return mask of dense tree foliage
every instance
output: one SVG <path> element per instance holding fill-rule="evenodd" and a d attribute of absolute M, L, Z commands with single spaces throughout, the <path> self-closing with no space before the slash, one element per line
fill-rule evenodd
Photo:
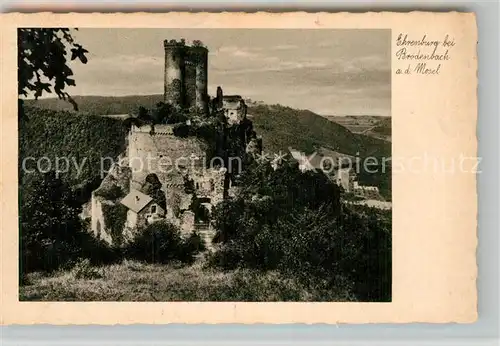
<path fill-rule="evenodd" d="M 184 262 L 192 262 L 196 254 L 204 249 L 204 245 L 202 240 L 195 232 L 188 238 L 182 238 L 178 228 L 171 224 L 166 222 L 156 222 L 149 225 L 143 230 L 129 243 L 125 249 L 125 257 L 152 263 L 166 263 L 177 260 Z"/>
<path fill-rule="evenodd" d="M 155 106 L 150 109 L 140 105 L 137 109 L 132 112 L 137 114 L 137 119 L 147 124 L 176 124 L 184 122 L 188 120 L 190 113 L 186 110 L 178 109 L 169 104 L 162 102 L 157 102 Z"/>
<path fill-rule="evenodd" d="M 125 142 L 127 130 L 119 120 L 101 117 L 78 115 L 67 112 L 57 112 L 29 107 L 25 108 L 26 118 L 19 125 L 20 174 L 22 178 L 21 185 L 33 175 L 28 172 L 43 170 L 56 169 L 56 158 L 60 159 L 59 175 L 73 187 L 82 191 L 84 199 L 90 195 L 90 190 L 97 188 L 106 170 L 110 168 L 111 164 L 125 148 Z M 104 171 L 100 171 L 102 162 Z"/>
<path fill-rule="evenodd" d="M 214 209 L 215 225 L 219 232 L 215 240 L 221 243 L 221 249 L 211 257 L 212 264 L 225 268 L 247 267 L 265 270 L 278 270 L 298 278 L 309 284 L 338 289 L 347 289 L 353 292 L 359 300 L 390 300 L 391 290 L 391 223 L 390 216 L 371 209 L 352 210 L 341 203 L 341 191 L 321 173 L 301 172 L 296 165 L 286 164 L 274 171 L 269 165 L 256 163 L 241 175 L 240 191 L 235 198 L 227 200 Z"/>
<path fill-rule="evenodd" d="M 33 181 L 27 193 L 22 194 L 22 207 L 20 213 L 21 243 L 23 252 L 22 265 L 24 270 L 33 268 L 48 269 L 54 268 L 63 259 L 72 258 L 77 254 L 76 239 L 81 227 L 78 216 L 80 206 L 77 204 L 70 188 L 59 179 L 55 178 L 54 172 L 50 172 Z"/>
<path fill-rule="evenodd" d="M 124 240 L 124 229 L 126 221 L 128 209 L 124 205 L 120 203 L 114 204 L 102 204 L 102 210 L 105 224 L 111 237 L 114 246 L 119 247 L 123 244 Z"/>
<path fill-rule="evenodd" d="M 101 188 L 97 190 L 95 190 L 94 195 L 95 196 L 104 198 L 105 200 L 112 201 L 117 201 L 125 196 L 125 194 L 121 187 L 117 185 L 112 185 L 109 187 Z"/>
<path fill-rule="evenodd" d="M 21 204 L 20 211 L 20 275 L 26 272 L 34 270 L 53 270 L 65 265 L 69 266 L 80 258 L 89 257 L 94 261 L 107 261 L 113 257 L 105 246 L 97 241 L 84 230 L 78 215 L 81 211 L 81 206 L 70 186 L 61 179 L 57 178 L 55 172 L 51 171 L 44 174 L 38 174 L 21 190 L 20 199 Z"/>
<path fill-rule="evenodd" d="M 109 169 L 110 164 L 124 149 L 126 130 L 119 121 L 107 118 L 75 115 L 67 112 L 57 112 L 25 107 L 25 116 L 19 125 L 19 172 L 20 234 L 20 256 L 22 272 L 34 270 L 50 270 L 70 265 L 79 258 L 90 258 L 92 263 L 108 262 L 117 258 L 117 253 L 92 237 L 81 223 L 78 215 L 82 210 L 82 204 L 89 200 L 91 191 L 98 187 L 102 179 L 101 158 L 107 158 L 104 169 Z M 118 199 L 124 192 L 117 189 L 103 192 L 112 199 Z M 55 166 L 59 158 L 59 167 Z"/>
<path fill-rule="evenodd" d="M 302 151 L 307 154 L 312 153 L 323 147 L 338 152 L 358 157 L 362 162 L 369 157 L 370 162 L 378 162 L 378 166 L 366 168 L 364 164 L 360 164 L 360 170 L 356 172 L 361 185 L 370 185 L 378 187 L 382 196 L 387 200 L 391 200 L 391 165 L 383 165 L 391 156 L 391 143 L 386 141 L 361 134 L 352 133 L 346 128 L 308 110 L 300 110 L 278 105 L 261 105 L 249 108 L 256 131 L 262 136 L 265 149 L 272 152 L 285 151 L 290 147 Z"/>
<path fill-rule="evenodd" d="M 149 174 L 146 178 L 144 184 L 141 189 L 143 193 L 151 197 L 162 209 L 166 210 L 167 208 L 166 199 L 166 195 L 162 189 L 162 185 L 157 175 L 155 174 Z"/>

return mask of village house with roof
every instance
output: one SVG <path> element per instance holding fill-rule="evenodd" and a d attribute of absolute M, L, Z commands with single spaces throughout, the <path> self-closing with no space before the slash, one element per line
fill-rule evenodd
<path fill-rule="evenodd" d="M 143 227 L 153 222 L 163 219 L 166 212 L 152 197 L 132 188 L 129 193 L 122 199 L 120 203 L 129 209 L 127 211 L 126 227 L 133 229 Z"/>

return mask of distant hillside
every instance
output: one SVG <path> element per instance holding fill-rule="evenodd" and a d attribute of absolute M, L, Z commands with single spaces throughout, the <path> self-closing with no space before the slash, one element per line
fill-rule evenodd
<path fill-rule="evenodd" d="M 391 141 L 391 136 L 392 130 L 390 117 L 370 116 L 323 116 L 331 121 L 341 125 L 347 128 L 354 133 L 361 134 L 383 140 Z"/>
<path fill-rule="evenodd" d="M 60 164 L 61 177 L 84 194 L 88 194 L 92 189 L 97 187 L 101 179 L 101 158 L 110 158 L 104 161 L 104 169 L 108 169 L 112 159 L 116 159 L 118 155 L 124 151 L 127 130 L 122 121 L 109 118 L 76 114 L 63 111 L 55 111 L 25 106 L 25 117 L 19 124 L 19 156 L 21 163 L 24 158 L 34 158 L 25 161 L 27 171 L 35 171 L 37 161 L 41 164 L 41 169 L 55 169 L 56 162 L 59 158 Z M 23 186 L 27 186 L 34 174 L 26 173 L 21 176 Z M 65 159 L 69 159 L 69 166 L 66 165 Z"/>
<path fill-rule="evenodd" d="M 364 156 L 391 156 L 391 146 L 388 142 L 363 135 L 353 133 L 343 126 L 307 110 L 299 110 L 277 105 L 270 106 L 266 105 L 250 107 L 248 111 L 251 115 L 257 132 L 262 135 L 265 149 L 271 151 L 286 150 L 289 146 L 310 153 L 322 147 L 346 154 Z"/>
<path fill-rule="evenodd" d="M 148 108 L 153 108 L 155 104 L 163 100 L 163 95 L 156 95 L 122 96 L 121 97 L 103 96 L 74 96 L 73 98 L 78 105 L 79 113 L 85 113 L 93 115 L 105 115 L 131 113 L 137 112 L 137 109 L 141 106 Z M 73 107 L 69 102 L 55 98 L 45 98 L 47 99 L 31 100 L 27 100 L 24 102 L 28 105 L 35 106 L 41 108 L 61 111 L 62 110 L 72 112 L 74 112 Z"/>
<path fill-rule="evenodd" d="M 307 110 L 299 110 L 277 105 L 257 105 L 249 107 L 248 113 L 252 115 L 252 120 L 259 135 L 263 136 L 264 150 L 274 152 L 283 151 L 291 147 L 305 152 L 310 153 L 321 147 L 325 147 L 343 153 L 353 155 L 359 152 L 360 156 L 389 156 L 391 152 L 390 143 L 362 135 L 353 133 L 347 128 Z M 135 113 L 140 106 L 151 108 L 163 99 L 162 95 L 138 95 L 136 96 L 112 97 L 88 96 L 75 96 L 74 99 L 79 107 L 79 113 L 94 115 L 105 115 L 131 113 Z M 73 111 L 72 104 L 62 100 L 52 98 L 35 101 L 29 99 L 26 104 L 46 109 Z"/>

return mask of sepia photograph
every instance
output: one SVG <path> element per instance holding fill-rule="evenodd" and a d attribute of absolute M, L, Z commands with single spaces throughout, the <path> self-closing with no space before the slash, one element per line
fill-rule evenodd
<path fill-rule="evenodd" d="M 204 302 L 392 302 L 392 204 L 391 29 L 250 29 L 66 28 L 17 28 L 18 97 L 19 301 Z"/>

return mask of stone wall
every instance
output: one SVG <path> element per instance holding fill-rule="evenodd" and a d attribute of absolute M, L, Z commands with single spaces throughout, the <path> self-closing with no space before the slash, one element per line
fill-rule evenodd
<path fill-rule="evenodd" d="M 191 211 L 186 211 L 182 214 L 181 221 L 181 226 L 180 228 L 182 233 L 187 234 L 194 230 L 195 222 L 195 214 Z"/>
<path fill-rule="evenodd" d="M 234 124 L 238 124 L 246 118 L 247 107 L 242 99 L 237 99 L 233 97 L 228 97 L 223 100 L 223 107 L 227 120 L 230 125 Z"/>
<path fill-rule="evenodd" d="M 169 217 L 179 216 L 180 205 L 185 196 L 184 187 L 184 175 L 195 176 L 204 174 L 206 162 L 205 155 L 208 145 L 200 139 L 193 137 L 183 138 L 168 134 L 162 134 L 168 132 L 168 126 L 163 127 L 155 126 L 155 135 L 150 133 L 150 126 L 144 126 L 140 128 L 133 127 L 129 133 L 128 159 L 131 170 L 131 187 L 140 190 L 148 174 L 155 173 L 162 185 L 162 189 L 165 193 L 167 202 L 167 212 Z M 157 131 L 163 131 L 160 135 Z"/>
<path fill-rule="evenodd" d="M 346 192 L 350 192 L 352 188 L 351 185 L 351 168 L 339 168 L 335 173 L 335 177 L 337 185 L 341 186 Z"/>
<path fill-rule="evenodd" d="M 208 50 L 204 48 L 200 47 L 193 47 L 192 50 L 192 55 L 194 56 L 195 68 L 195 104 L 197 108 L 205 112 L 208 112 Z"/>
<path fill-rule="evenodd" d="M 106 200 L 101 197 L 96 196 L 92 192 L 91 203 L 91 228 L 93 233 L 96 238 L 104 241 L 111 245 L 112 243 L 112 238 L 107 229 L 102 208 L 102 204 L 112 204 L 112 202 Z"/>
<path fill-rule="evenodd" d="M 212 205 L 214 205 L 222 201 L 223 196 L 224 192 L 224 179 L 226 170 L 223 168 L 220 169 L 215 168 L 211 169 L 207 169 L 202 175 L 198 175 L 194 176 L 194 179 L 197 197 L 202 198 L 209 198 Z"/>

